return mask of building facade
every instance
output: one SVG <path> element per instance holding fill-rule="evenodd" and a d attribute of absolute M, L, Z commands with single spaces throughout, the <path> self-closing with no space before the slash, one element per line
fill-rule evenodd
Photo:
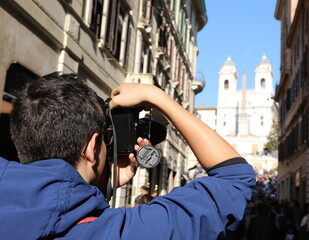
<path fill-rule="evenodd" d="M 195 73 L 196 57 L 198 53 L 197 44 L 197 33 L 204 27 L 207 22 L 205 3 L 201 0 L 182 1 L 178 0 L 165 1 L 161 0 L 58 0 L 54 1 L 44 0 L 13 1 L 9 0 L 2 0 L 0 4 L 0 25 L 2 30 L 0 34 L 0 92 L 1 98 L 0 105 L 1 109 L 0 136 L 0 154 L 12 160 L 17 160 L 16 152 L 10 141 L 9 132 L 9 121 L 10 103 L 22 85 L 37 77 L 56 71 L 61 71 L 65 73 L 78 73 L 80 77 L 104 99 L 109 96 L 112 89 L 123 82 L 135 82 L 153 84 L 164 90 L 188 111 L 193 112 L 194 96 L 204 88 L 203 83 L 195 80 Z M 157 190 L 161 195 L 169 192 L 173 187 L 181 185 L 181 177 L 185 170 L 187 163 L 187 146 L 179 134 L 162 115 L 154 111 L 153 116 L 160 122 L 166 125 L 168 131 L 166 140 L 158 146 L 163 156 L 159 166 L 151 170 L 140 168 L 137 174 L 129 184 L 117 190 L 117 197 L 116 206 L 129 206 L 137 194 L 140 186 L 148 185 L 152 191 Z"/>
<path fill-rule="evenodd" d="M 309 147 L 308 121 L 309 107 L 309 85 L 308 81 L 309 55 L 308 51 L 309 35 L 309 2 L 304 0 L 278 0 L 275 12 L 275 18 L 281 22 L 281 47 L 280 82 L 276 89 L 275 99 L 280 105 L 280 126 L 279 165 L 278 169 L 279 173 L 279 199 L 296 200 L 302 205 L 309 202 Z"/>
<path fill-rule="evenodd" d="M 255 70 L 255 85 L 254 89 L 247 89 L 247 82 L 246 75 L 243 75 L 241 80 L 242 84 L 242 88 L 238 91 L 238 75 L 236 65 L 229 56 L 219 70 L 218 89 L 218 105 L 215 107 L 198 107 L 196 110 L 202 121 L 206 123 L 232 145 L 241 155 L 245 157 L 250 164 L 252 164 L 257 174 L 261 176 L 275 170 L 277 166 L 277 158 L 276 153 L 268 151 L 265 146 L 268 141 L 268 137 L 273 124 L 277 119 L 277 107 L 273 99 L 273 73 L 272 66 L 265 54 L 258 64 Z"/>

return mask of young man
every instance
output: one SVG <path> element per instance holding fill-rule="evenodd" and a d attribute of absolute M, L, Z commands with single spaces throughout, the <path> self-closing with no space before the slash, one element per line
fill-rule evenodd
<path fill-rule="evenodd" d="M 62 75 L 55 74 L 35 81 L 24 89 L 14 103 L 14 109 L 11 116 L 11 133 L 18 152 L 21 163 L 10 162 L 0 157 L 0 239 L 89 239 L 93 240 L 98 239 L 189 239 L 219 239 L 224 237 L 226 228 L 233 230 L 242 218 L 247 202 L 251 198 L 252 188 L 255 184 L 255 176 L 252 167 L 225 141 L 205 124 L 184 109 L 160 89 L 152 85 L 134 84 L 123 84 L 112 90 L 110 108 L 125 107 L 133 107 L 156 108 L 164 114 L 179 131 L 192 149 L 200 163 L 207 171 L 209 176 L 195 179 L 183 187 L 175 188 L 169 195 L 156 197 L 149 205 L 141 205 L 134 208 L 109 208 L 100 189 L 105 189 L 107 176 L 106 149 L 103 136 L 104 122 L 104 114 L 98 102 L 96 94 L 87 86 L 72 75 Z M 119 161 L 118 184 L 120 186 L 126 183 L 134 176 L 137 166 L 134 154 L 129 154 L 128 159 Z M 142 146 L 149 144 L 149 140 L 138 138 L 135 147 L 135 152 Z"/>

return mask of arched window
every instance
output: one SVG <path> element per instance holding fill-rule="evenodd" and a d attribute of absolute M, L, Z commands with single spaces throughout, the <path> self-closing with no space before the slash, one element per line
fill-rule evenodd
<path fill-rule="evenodd" d="M 265 88 L 265 85 L 266 83 L 264 78 L 262 78 L 260 83 L 262 88 Z"/>
<path fill-rule="evenodd" d="M 229 82 L 230 81 L 226 80 L 224 82 L 224 89 L 227 90 L 228 90 L 229 86 Z"/>

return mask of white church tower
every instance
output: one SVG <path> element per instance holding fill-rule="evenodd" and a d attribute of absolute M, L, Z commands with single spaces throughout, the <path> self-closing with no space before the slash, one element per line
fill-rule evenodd
<path fill-rule="evenodd" d="M 262 90 L 265 91 L 272 93 L 273 91 L 273 72 L 272 67 L 270 63 L 265 54 L 264 54 L 257 67 L 256 66 L 255 75 L 255 89 L 258 91 Z"/>
<path fill-rule="evenodd" d="M 229 56 L 221 67 L 219 74 L 219 79 L 218 100 L 218 106 L 226 106 L 226 104 L 228 104 L 226 100 L 232 95 L 236 93 L 237 91 L 237 80 L 238 76 L 236 67 L 234 63 L 230 57 Z"/>
<path fill-rule="evenodd" d="M 224 63 L 221 67 L 219 72 L 218 93 L 217 117 L 216 120 L 217 125 L 216 129 L 219 134 L 223 136 L 227 136 L 229 135 L 233 136 L 237 133 L 235 131 L 236 121 L 235 117 L 237 109 L 235 107 L 237 104 L 238 93 L 237 92 L 237 83 L 238 75 L 236 66 L 229 55 Z"/>

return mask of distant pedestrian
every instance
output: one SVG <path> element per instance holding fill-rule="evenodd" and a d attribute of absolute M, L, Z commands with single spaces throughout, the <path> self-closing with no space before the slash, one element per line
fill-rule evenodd
<path fill-rule="evenodd" d="M 289 226 L 288 231 L 286 234 L 286 235 L 284 240 L 295 240 L 295 234 L 292 226 Z"/>
<path fill-rule="evenodd" d="M 153 201 L 154 197 L 153 197 L 149 194 L 144 194 L 146 195 L 141 196 L 137 202 L 137 205 L 141 205 L 150 203 L 152 199 Z"/>
<path fill-rule="evenodd" d="M 279 240 L 284 240 L 287 233 L 288 228 L 287 219 L 284 213 L 284 210 L 277 201 L 273 201 L 271 205 L 272 208 L 271 217 L 272 218 L 276 228 L 276 235 L 277 235 L 276 239 Z"/>
<path fill-rule="evenodd" d="M 139 203 L 138 202 L 143 195 L 149 194 L 150 190 L 147 186 L 144 186 L 140 187 L 140 194 L 135 198 L 134 203 L 132 207 L 137 207 L 135 206 Z"/>
<path fill-rule="evenodd" d="M 305 240 L 309 240 L 309 217 L 308 208 L 309 206 L 306 206 L 306 210 L 305 208 L 306 213 L 303 217 L 300 224 L 300 233 L 302 238 L 300 239 Z"/>
<path fill-rule="evenodd" d="M 272 220 L 268 215 L 268 208 L 266 204 L 262 203 L 261 203 L 256 208 L 257 212 L 257 216 L 253 217 L 250 222 L 248 228 L 246 232 L 247 239 L 250 240 L 276 240 L 276 236 L 275 231 L 276 230 L 275 225 Z"/>

